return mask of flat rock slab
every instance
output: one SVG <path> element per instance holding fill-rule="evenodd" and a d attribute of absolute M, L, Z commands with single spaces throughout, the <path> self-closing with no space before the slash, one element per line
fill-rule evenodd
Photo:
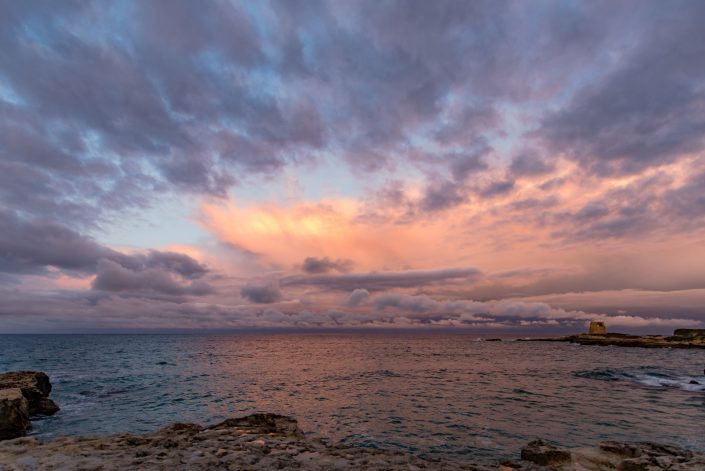
<path fill-rule="evenodd" d="M 32 470 L 85 470 L 89 469 L 112 470 L 138 469 L 143 470 L 265 470 L 288 469 L 317 470 L 466 470 L 483 471 L 496 470 L 497 466 L 464 465 L 439 460 L 431 461 L 403 453 L 343 446 L 328 446 L 318 440 L 306 440 L 294 419 L 274 414 L 257 414 L 247 417 L 232 419 L 210 427 L 203 427 L 192 424 L 175 424 L 156 432 L 143 435 L 124 434 L 104 437 L 65 437 L 42 443 L 35 438 L 20 438 L 0 443 L 0 469 L 17 471 Z"/>
<path fill-rule="evenodd" d="M 659 471 L 663 470 L 678 471 L 705 471 L 705 453 L 699 453 L 677 447 L 646 442 L 638 443 L 625 443 L 613 441 L 605 441 L 600 443 L 598 447 L 568 448 L 553 445 L 537 440 L 527 445 L 521 452 L 522 460 L 517 462 L 506 462 L 502 464 L 506 470 L 525 471 L 547 470 L 556 471 L 598 471 L 609 470 L 632 471 Z"/>

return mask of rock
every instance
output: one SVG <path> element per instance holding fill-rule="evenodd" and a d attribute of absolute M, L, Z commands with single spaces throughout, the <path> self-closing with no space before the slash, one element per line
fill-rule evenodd
<path fill-rule="evenodd" d="M 51 384 L 47 375 L 41 372 L 25 371 L 12 372 L 0 373 L 0 440 L 24 436 L 26 433 L 26 429 L 30 427 L 29 416 L 34 415 L 52 415 L 60 409 L 52 400 L 47 398 L 51 391 Z"/>
<path fill-rule="evenodd" d="M 546 443 L 540 440 L 536 440 L 531 442 L 521 450 L 521 459 L 533 463 L 543 466 L 548 466 L 552 467 L 560 466 L 571 461 L 571 453 L 568 451 Z"/>
<path fill-rule="evenodd" d="M 645 442 L 641 443 L 625 443 L 613 441 L 605 441 L 600 443 L 598 447 L 564 448 L 547 444 L 541 441 L 534 441 L 522 450 L 522 461 L 517 461 L 505 464 L 512 469 L 523 471 L 533 471 L 538 469 L 556 471 L 600 471 L 604 470 L 637 471 L 658 471 L 662 470 L 695 471 L 701 471 L 705 469 L 705 454 L 676 447 Z"/>
<path fill-rule="evenodd" d="M 19 388 L 0 389 L 0 440 L 10 439 L 24 436 L 26 433 L 26 429 L 30 427 L 28 402 Z"/>
<path fill-rule="evenodd" d="M 137 436 L 129 434 L 94 437 L 63 437 L 42 443 L 36 440 L 30 441 L 26 438 L 0 442 L 0 469 L 24 470 L 45 469 L 78 470 L 92 469 L 111 470 L 136 469 L 150 471 L 170 469 L 196 471 L 237 469 L 258 470 L 287 469 L 316 470 L 401 470 L 496 471 L 497 466 L 469 465 L 438 458 L 426 459 L 394 451 L 355 447 L 339 444 L 331 446 L 319 440 L 305 438 L 295 419 L 275 414 L 257 414 L 244 417 L 234 418 L 206 427 L 190 424 L 175 424 L 155 432 Z"/>
<path fill-rule="evenodd" d="M 45 373 L 32 371 L 17 371 L 13 372 L 0 373 L 0 390 L 10 388 L 17 388 L 21 389 L 23 396 L 28 400 L 29 415 L 52 415 L 60 409 L 53 401 L 48 398 L 52 388 L 49 378 Z"/>
<path fill-rule="evenodd" d="M 150 471 L 171 469 L 199 471 L 237 469 L 257 470 L 286 469 L 313 470 L 396 470 L 541 471 L 567 471 L 640 470 L 701 471 L 705 469 L 705 454 L 670 446 L 650 443 L 625 443 L 610 441 L 600 443 L 598 447 L 566 448 L 553 445 L 538 440 L 530 443 L 521 451 L 521 460 L 503 462 L 492 465 L 473 462 L 472 457 L 449 459 L 438 456 L 423 458 L 402 452 L 349 446 L 342 444 L 330 445 L 321 440 L 306 438 L 294 418 L 273 414 L 255 414 L 246 417 L 232 418 L 211 426 L 177 423 L 158 431 L 141 435 L 123 434 L 93 437 L 64 437 L 42 442 L 34 438 L 19 438 L 0 442 L 0 470 L 24 470 L 47 469 L 75 470 L 100 469 L 105 471 L 131 469 Z M 26 405 L 26 400 L 18 388 L 4 390 L 0 396 Z"/>
<path fill-rule="evenodd" d="M 675 329 L 673 336 L 676 337 L 689 338 L 693 339 L 698 338 L 705 338 L 705 329 Z"/>
<path fill-rule="evenodd" d="M 671 336 L 655 335 L 647 335 L 641 336 L 617 333 L 607 333 L 603 334 L 581 334 L 549 338 L 523 339 L 525 341 L 538 341 L 569 342 L 584 345 L 608 346 L 631 347 L 656 348 L 705 348 L 705 336 L 694 335 L 675 335 Z M 674 334 L 683 330 L 679 329 L 674 332 Z"/>

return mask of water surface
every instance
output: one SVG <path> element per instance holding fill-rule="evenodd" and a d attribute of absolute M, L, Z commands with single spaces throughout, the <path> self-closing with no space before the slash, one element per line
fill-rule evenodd
<path fill-rule="evenodd" d="M 151 431 L 176 421 L 208 423 L 261 410 L 295 416 L 306 433 L 360 446 L 400 449 L 423 455 L 441 454 L 456 459 L 494 460 L 498 457 L 516 457 L 521 446 L 538 437 L 568 445 L 590 445 L 601 439 L 651 440 L 705 451 L 705 386 L 689 384 L 693 380 L 705 385 L 705 350 L 654 349 L 582 346 L 560 343 L 478 342 L 474 335 L 454 334 L 278 334 L 166 335 L 42 335 L 0 336 L 0 370 L 34 369 L 49 373 L 54 386 L 52 397 L 63 409 L 55 416 L 34 421 L 33 434 L 47 438 L 60 435 Z"/>

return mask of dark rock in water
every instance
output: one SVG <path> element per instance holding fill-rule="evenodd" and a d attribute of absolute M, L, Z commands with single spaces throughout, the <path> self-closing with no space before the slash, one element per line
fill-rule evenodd
<path fill-rule="evenodd" d="M 579 334 L 560 337 L 533 339 L 524 339 L 527 341 L 538 341 L 569 342 L 584 345 L 629 347 L 658 348 L 705 348 L 705 334 L 701 335 L 699 329 L 679 329 L 675 331 L 673 336 L 653 335 L 645 335 L 641 336 L 617 333 L 609 333 L 597 335 L 587 334 Z"/>
<path fill-rule="evenodd" d="M 33 371 L 18 371 L 12 372 L 0 373 L 0 390 L 10 388 L 17 388 L 21 389 L 23 395 L 28 401 L 30 415 L 52 415 L 60 409 L 53 401 L 48 398 L 52 388 L 49 378 L 45 373 Z"/>
<path fill-rule="evenodd" d="M 0 390 L 0 440 L 10 439 L 26 435 L 26 429 L 30 427 L 28 403 L 22 392 L 19 388 L 9 388 Z"/>
<path fill-rule="evenodd" d="M 546 443 L 540 440 L 536 440 L 531 442 L 521 450 L 521 460 L 528 461 L 543 466 L 549 466 L 552 468 L 562 465 L 571 461 L 571 453 L 565 449 L 561 449 L 555 446 Z"/>
<path fill-rule="evenodd" d="M 676 337 L 687 338 L 692 339 L 701 338 L 705 339 L 705 329 L 675 329 L 673 336 Z"/>
<path fill-rule="evenodd" d="M 700 385 L 700 383 L 698 381 L 692 380 L 688 383 L 694 385 Z"/>
<path fill-rule="evenodd" d="M 20 437 L 26 435 L 26 429 L 30 427 L 29 416 L 34 415 L 52 415 L 61 409 L 48 397 L 51 391 L 51 384 L 47 375 L 43 372 L 25 371 L 12 372 L 0 373 L 0 440 L 10 438 Z"/>
<path fill-rule="evenodd" d="M 489 338 L 484 340 L 487 342 L 500 342 L 503 340 L 500 338 Z"/>

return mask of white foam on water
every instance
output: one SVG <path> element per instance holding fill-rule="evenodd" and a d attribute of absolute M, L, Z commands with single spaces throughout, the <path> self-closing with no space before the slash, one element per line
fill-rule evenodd
<path fill-rule="evenodd" d="M 658 387 L 675 388 L 690 392 L 696 392 L 705 391 L 705 376 L 686 376 L 666 377 L 658 375 L 646 374 L 635 375 L 632 379 L 643 385 L 653 387 Z M 693 384 L 692 382 L 695 382 L 699 384 Z"/>

